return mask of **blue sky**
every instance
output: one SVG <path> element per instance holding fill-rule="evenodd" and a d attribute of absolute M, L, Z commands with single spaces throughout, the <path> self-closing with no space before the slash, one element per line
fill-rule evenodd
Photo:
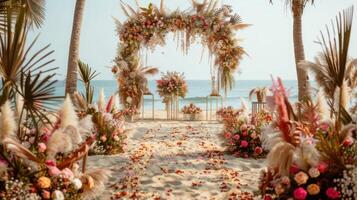
<path fill-rule="evenodd" d="M 281 0 L 275 0 L 274 5 L 270 5 L 267 0 L 220 0 L 221 3 L 233 6 L 233 10 L 241 16 L 245 22 L 254 25 L 244 30 L 236 33 L 236 37 L 242 40 L 242 45 L 250 55 L 244 58 L 239 68 L 240 73 L 235 74 L 236 79 L 248 80 L 269 79 L 271 74 L 275 76 L 280 76 L 285 79 L 296 79 L 292 35 L 292 17 L 290 11 L 285 9 Z M 86 0 L 83 23 L 81 32 L 80 51 L 80 59 L 87 63 L 100 73 L 97 79 L 112 80 L 113 78 L 109 67 L 113 65 L 112 61 L 116 54 L 118 43 L 113 17 L 123 21 L 127 20 L 120 7 L 120 0 Z M 53 56 L 56 60 L 54 66 L 59 67 L 58 76 L 61 80 L 65 78 L 75 2 L 75 0 L 47 0 L 45 24 L 38 30 L 32 32 L 30 37 L 40 33 L 40 37 L 37 45 L 38 49 L 49 43 L 55 52 Z M 154 51 L 147 54 L 147 65 L 159 67 L 160 71 L 174 70 L 185 73 L 186 79 L 210 79 L 208 56 L 206 51 L 201 61 L 202 44 L 196 44 L 192 45 L 188 55 L 184 55 L 176 46 L 176 42 L 171 35 L 167 35 L 165 47 L 158 46 Z M 339 11 L 352 5 L 355 7 L 355 13 L 350 52 L 350 56 L 357 57 L 357 0 L 318 0 L 316 6 L 307 6 L 303 18 L 303 36 L 306 57 L 311 60 L 319 50 L 319 46 L 315 43 L 320 31 Z M 166 7 L 171 11 L 177 8 L 184 10 L 190 8 L 190 0 L 166 0 Z M 146 6 L 150 2 L 159 5 L 160 0 L 141 0 L 141 5 Z M 125 2 L 135 7 L 135 0 L 122 0 Z"/>

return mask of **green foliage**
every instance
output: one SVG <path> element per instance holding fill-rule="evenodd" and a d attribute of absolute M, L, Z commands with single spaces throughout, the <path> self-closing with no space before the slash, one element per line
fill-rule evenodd
<path fill-rule="evenodd" d="M 84 84 L 86 92 L 85 95 L 82 94 L 83 98 L 84 96 L 85 98 L 87 105 L 91 104 L 93 101 L 94 88 L 91 85 L 91 80 L 92 80 L 97 76 L 100 74 L 95 71 L 96 70 L 92 71 L 92 70 L 89 66 L 89 65 L 79 60 L 78 62 L 78 66 L 80 74 L 80 79 Z"/>

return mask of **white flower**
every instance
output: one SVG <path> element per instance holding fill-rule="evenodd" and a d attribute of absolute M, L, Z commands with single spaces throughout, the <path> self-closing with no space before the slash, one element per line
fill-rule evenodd
<path fill-rule="evenodd" d="M 319 176 L 320 174 L 319 170 L 317 168 L 313 167 L 309 169 L 308 174 L 311 176 L 309 177 L 315 178 Z"/>
<path fill-rule="evenodd" d="M 64 197 L 64 193 L 63 195 L 62 191 L 58 190 L 55 190 L 52 194 L 52 199 L 55 200 L 64 200 L 65 198 Z"/>
<path fill-rule="evenodd" d="M 126 99 L 127 104 L 128 103 L 131 103 L 132 102 L 132 98 L 128 96 Z"/>
<path fill-rule="evenodd" d="M 75 189 L 78 190 L 82 188 L 82 183 L 80 179 L 76 178 L 72 180 L 72 183 Z"/>
<path fill-rule="evenodd" d="M 119 139 L 120 139 L 117 135 L 113 137 L 114 141 L 119 141 Z"/>

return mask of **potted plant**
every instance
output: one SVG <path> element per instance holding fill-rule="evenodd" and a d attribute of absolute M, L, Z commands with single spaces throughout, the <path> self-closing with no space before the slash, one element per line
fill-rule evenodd
<path fill-rule="evenodd" d="M 198 107 L 192 103 L 191 103 L 188 105 L 184 106 L 182 110 L 184 118 L 184 120 L 190 120 L 188 121 L 199 120 L 200 118 L 200 114 L 202 113 L 202 109 Z"/>

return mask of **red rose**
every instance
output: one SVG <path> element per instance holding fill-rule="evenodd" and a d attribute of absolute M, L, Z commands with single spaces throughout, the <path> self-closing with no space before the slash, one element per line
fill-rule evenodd
<path fill-rule="evenodd" d="M 299 172 L 300 169 L 295 165 L 291 165 L 289 171 L 291 172 L 289 173 L 296 174 L 298 172 Z"/>
<path fill-rule="evenodd" d="M 260 154 L 264 151 L 263 150 L 261 147 L 256 147 L 254 151 L 255 153 L 259 155 Z"/>

